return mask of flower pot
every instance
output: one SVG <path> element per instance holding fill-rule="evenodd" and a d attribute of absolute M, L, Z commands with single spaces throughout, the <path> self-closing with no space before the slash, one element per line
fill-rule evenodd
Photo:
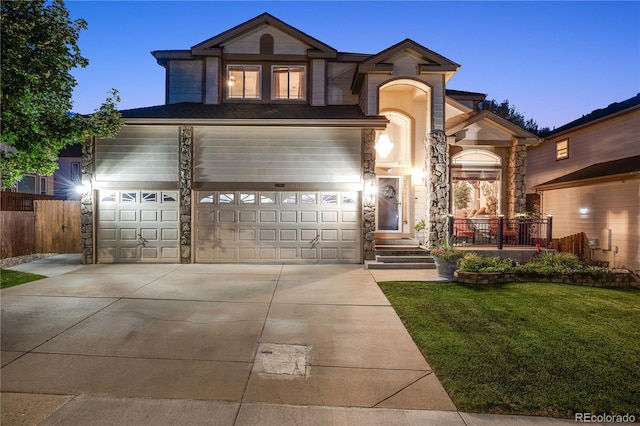
<path fill-rule="evenodd" d="M 453 281 L 454 279 L 454 273 L 457 267 L 457 259 L 453 260 L 445 260 L 434 256 L 434 259 L 436 266 L 437 273 L 439 278 L 448 279 L 446 280 Z"/>

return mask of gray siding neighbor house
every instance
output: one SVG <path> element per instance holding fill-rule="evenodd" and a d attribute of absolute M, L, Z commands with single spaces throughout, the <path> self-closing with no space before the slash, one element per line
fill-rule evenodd
<path fill-rule="evenodd" d="M 266 13 L 184 50 L 159 50 L 151 53 L 166 71 L 165 104 L 121 111 L 125 125 L 113 139 L 90 139 L 83 149 L 83 181 L 92 188 L 83 198 L 84 262 L 203 262 L 361 263 L 374 257 L 375 238 L 413 238 L 415 222 L 426 219 L 428 241 L 446 233 L 446 217 L 453 210 L 449 194 L 452 182 L 483 182 L 492 187 L 492 200 L 482 193 L 475 194 L 468 208 L 490 214 L 514 215 L 525 210 L 526 146 L 540 142 L 535 136 L 490 113 L 473 111 L 484 94 L 447 89 L 447 83 L 461 66 L 408 38 L 376 54 L 343 53 Z"/>
<path fill-rule="evenodd" d="M 558 238 L 581 232 L 587 233 L 594 259 L 609 262 L 609 266 L 622 267 L 640 273 L 640 94 L 592 112 L 555 130 L 540 144 L 528 149 L 527 180 L 528 192 L 540 205 L 544 212 L 553 214 L 553 237 Z"/>

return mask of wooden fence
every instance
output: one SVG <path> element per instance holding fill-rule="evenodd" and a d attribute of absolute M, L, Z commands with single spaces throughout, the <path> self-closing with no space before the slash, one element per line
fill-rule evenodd
<path fill-rule="evenodd" d="M 591 252 L 587 235 L 584 233 L 579 233 L 564 237 L 552 239 L 552 248 L 553 248 L 561 252 L 568 252 L 574 254 L 584 261 L 592 261 Z"/>
<path fill-rule="evenodd" d="M 34 206 L 33 211 L 0 211 L 0 258 L 5 258 L 38 253 L 78 253 L 82 252 L 81 239 L 81 207 L 79 201 L 48 200 L 34 200 Z"/>
<path fill-rule="evenodd" d="M 22 193 L 7 191 L 2 191 L 0 194 L 0 210 L 5 211 L 34 211 L 34 202 L 37 200 L 63 200 L 63 198 L 58 196 Z"/>

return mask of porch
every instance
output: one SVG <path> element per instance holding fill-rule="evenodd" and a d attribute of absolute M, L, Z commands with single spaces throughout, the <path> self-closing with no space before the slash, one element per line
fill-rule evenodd
<path fill-rule="evenodd" d="M 455 236 L 456 244 L 461 248 L 473 247 L 474 250 L 482 249 L 491 250 L 501 250 L 505 247 L 523 249 L 521 248 L 544 249 L 550 248 L 552 232 L 552 215 L 544 218 L 506 218 L 500 215 L 496 216 L 464 218 L 456 217 L 449 215 L 448 234 Z"/>

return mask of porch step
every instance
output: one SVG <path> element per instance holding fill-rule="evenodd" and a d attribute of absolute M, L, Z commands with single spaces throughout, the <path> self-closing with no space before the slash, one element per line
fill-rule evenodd
<path fill-rule="evenodd" d="M 429 251 L 419 246 L 416 240 L 408 244 L 386 244 L 389 240 L 376 240 L 383 243 L 383 245 L 376 245 L 375 252 L 375 260 L 371 260 L 365 261 L 365 266 L 369 269 L 435 269 L 435 263 Z"/>
<path fill-rule="evenodd" d="M 422 256 L 420 255 L 406 255 L 402 256 L 392 255 L 380 255 L 376 254 L 376 261 L 387 263 L 434 263 L 433 257 L 426 255 Z"/>
<path fill-rule="evenodd" d="M 431 269 L 436 269 L 435 263 L 426 263 L 422 262 L 414 263 L 389 263 L 371 260 L 365 260 L 365 267 L 368 269 Z"/>
<path fill-rule="evenodd" d="M 376 247 L 381 246 L 394 246 L 415 247 L 419 247 L 419 242 L 417 239 L 409 238 L 379 238 L 375 240 Z"/>

